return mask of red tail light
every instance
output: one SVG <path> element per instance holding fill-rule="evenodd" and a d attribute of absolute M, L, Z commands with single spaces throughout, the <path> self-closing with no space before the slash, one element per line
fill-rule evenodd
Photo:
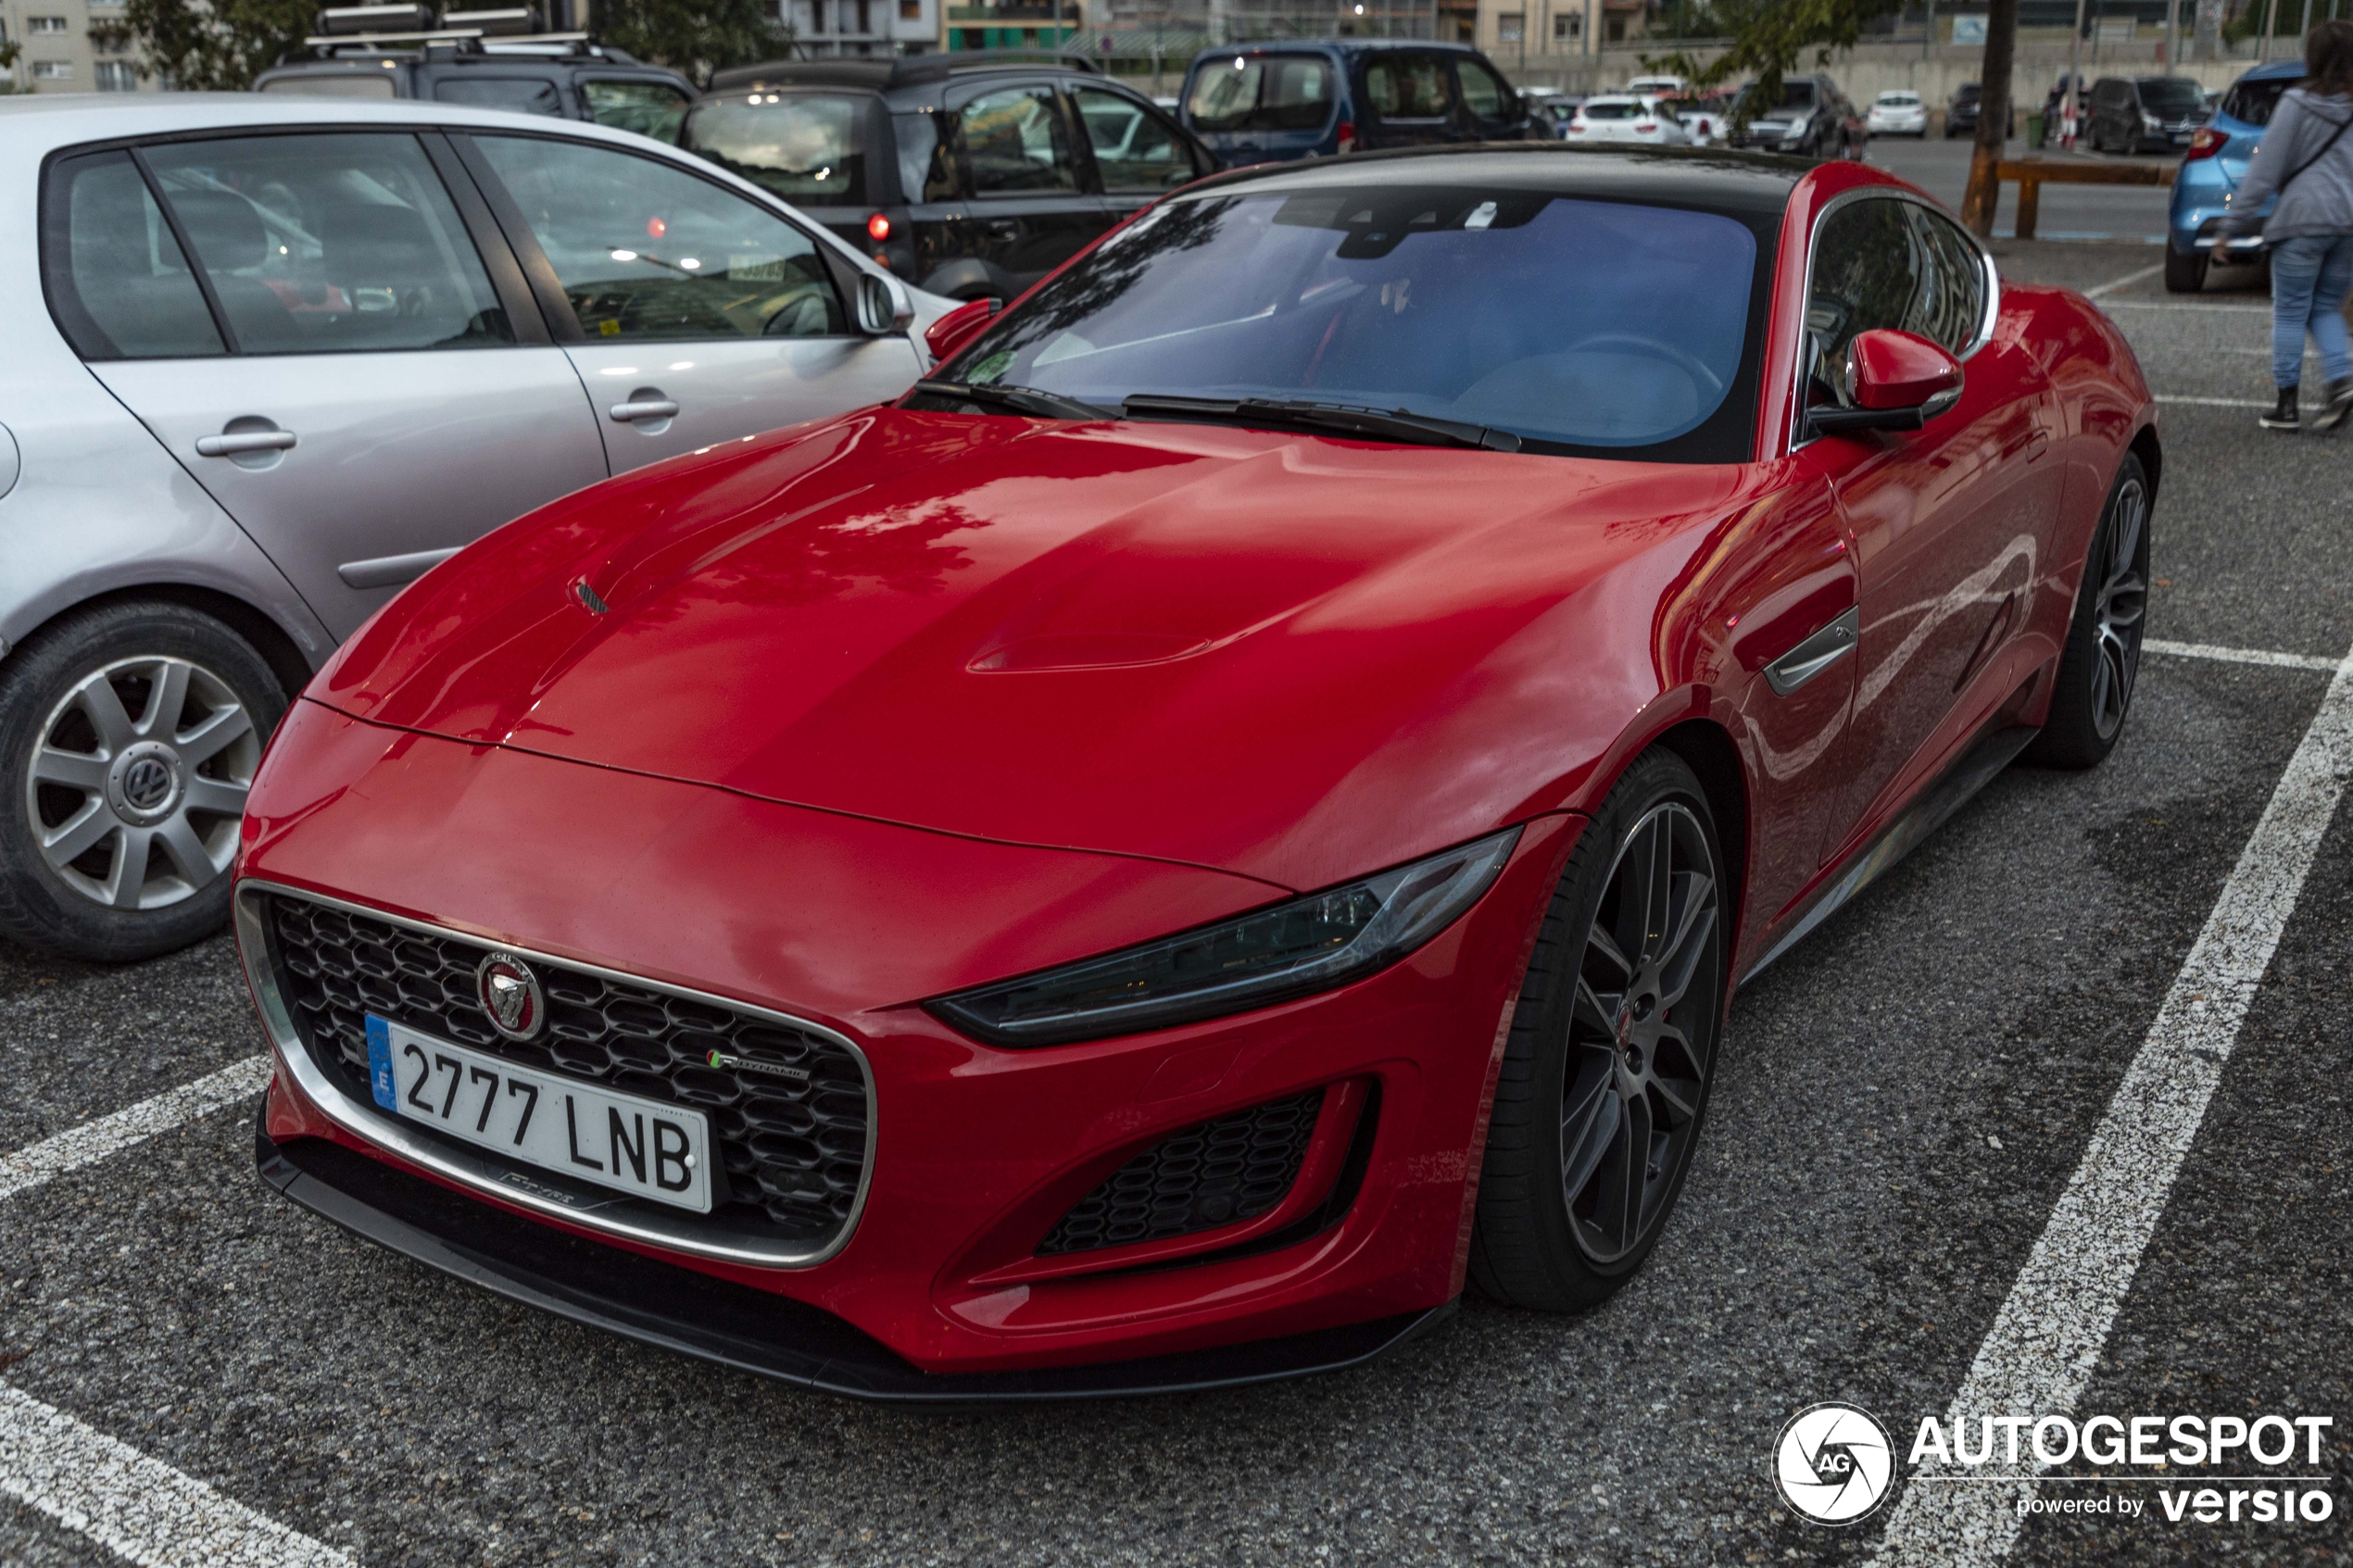
<path fill-rule="evenodd" d="M 2198 129 L 2194 134 L 2184 155 L 2184 162 L 2215 157 L 2230 139 L 2226 133 L 2208 127 Z"/>
<path fill-rule="evenodd" d="M 1337 129 L 1337 153 L 1343 155 L 1352 151 L 1355 142 L 1355 130 L 1352 122 L 1340 122 Z"/>
<path fill-rule="evenodd" d="M 1573 121 L 1567 128 L 1570 134 L 1583 134 L 1587 128 L 1583 121 Z"/>
<path fill-rule="evenodd" d="M 866 231 L 873 241 L 878 244 L 887 241 L 892 232 L 892 226 L 887 215 L 877 212 L 871 216 L 866 224 Z"/>
<path fill-rule="evenodd" d="M 1633 129 L 1637 133 L 1650 133 L 1659 129 L 1655 123 L 1636 123 Z"/>

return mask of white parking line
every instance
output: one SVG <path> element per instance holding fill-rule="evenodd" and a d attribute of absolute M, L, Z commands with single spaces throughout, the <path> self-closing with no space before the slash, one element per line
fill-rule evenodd
<path fill-rule="evenodd" d="M 2103 310 L 2137 309 L 2166 311 L 2194 311 L 2251 314 L 2268 317 L 2272 313 L 2268 306 L 2208 304 L 2168 301 L 2110 301 L 2102 307 Z"/>
<path fill-rule="evenodd" d="M 2336 665 L 2328 691 L 2039 1239 L 1997 1313 L 1945 1415 L 1948 1422 L 2001 1414 L 2070 1414 L 2095 1369 L 2115 1317 L 2221 1078 L 2225 1063 L 2353 769 L 2353 653 Z M 1910 1486 L 1890 1517 L 1878 1560 L 1892 1564 L 1991 1565 L 2005 1557 L 2020 1527 L 2019 1506 L 2038 1486 L 2031 1456 L 2025 1461 L 1971 1467 L 1978 1476 L 2009 1483 L 1988 1487 Z"/>
<path fill-rule="evenodd" d="M 2157 275 L 2164 270 L 2164 263 L 2160 262 L 2141 269 L 2086 291 L 2085 297 L 2094 300 L 2101 299 L 2111 292 Z"/>
<path fill-rule="evenodd" d="M 357 1568 L 357 1559 L 258 1513 L 211 1487 L 0 1382 L 0 1496 L 12 1497 L 144 1568 Z"/>
<path fill-rule="evenodd" d="M 43 1185 L 57 1175 L 105 1158 L 264 1089 L 271 1075 L 271 1058 L 263 1055 L 249 1058 L 192 1082 L 0 1158 L 0 1200 Z"/>
<path fill-rule="evenodd" d="M 2339 668 L 2341 660 L 2322 657 L 2202 644 L 2173 642 L 2151 638 L 2144 640 L 2143 651 L 2166 656 L 2321 671 L 2334 671 Z"/>
<path fill-rule="evenodd" d="M 2155 401 L 2162 405 L 2184 405 L 2263 409 L 2271 408 L 2273 405 L 2267 401 L 2224 397 L 2159 394 L 2155 395 Z"/>

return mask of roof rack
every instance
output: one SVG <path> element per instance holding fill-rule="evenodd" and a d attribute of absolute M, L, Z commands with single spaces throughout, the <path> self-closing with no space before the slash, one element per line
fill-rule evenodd
<path fill-rule="evenodd" d="M 459 58 L 480 58 L 493 54 L 625 58 L 617 51 L 605 50 L 585 31 L 539 32 L 540 12 L 533 6 L 443 11 L 437 21 L 429 4 L 412 3 L 329 6 L 316 13 L 316 31 L 302 41 L 317 58 L 331 59 L 349 55 L 372 56 L 394 52 L 412 54 L 445 45 Z"/>
<path fill-rule="evenodd" d="M 1006 48 L 881 57 L 828 58 L 817 60 L 780 59 L 713 71 L 707 90 L 715 94 L 759 86 L 790 86 L 798 83 L 852 85 L 880 88 L 942 80 L 958 73 L 1025 65 L 1046 65 L 1100 75 L 1106 73 L 1101 61 L 1084 55 L 1055 50 Z"/>

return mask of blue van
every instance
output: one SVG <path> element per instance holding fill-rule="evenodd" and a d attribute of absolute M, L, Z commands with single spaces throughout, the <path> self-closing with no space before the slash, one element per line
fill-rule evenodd
<path fill-rule="evenodd" d="M 1228 168 L 1420 144 L 1555 139 L 1489 59 L 1471 46 L 1413 39 L 1341 39 L 1249 43 L 1203 50 L 1189 65 L 1180 100 L 1183 121 Z"/>
<path fill-rule="evenodd" d="M 2284 91 L 2306 75 L 2301 60 L 2278 60 L 2255 67 L 2232 84 L 2211 119 L 2195 132 L 2171 191 L 2164 281 L 2169 293 L 2196 293 L 2204 287 L 2217 229 Z"/>

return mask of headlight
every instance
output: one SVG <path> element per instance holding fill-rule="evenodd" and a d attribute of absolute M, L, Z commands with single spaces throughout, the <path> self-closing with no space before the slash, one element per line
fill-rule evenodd
<path fill-rule="evenodd" d="M 1034 1047 L 1139 1033 L 1246 1010 L 1345 985 L 1393 963 L 1428 941 L 1478 900 L 1504 865 L 1520 832 L 1516 827 L 1377 875 L 1161 940 L 927 1002 L 927 1010 L 957 1028 L 995 1045 Z"/>

